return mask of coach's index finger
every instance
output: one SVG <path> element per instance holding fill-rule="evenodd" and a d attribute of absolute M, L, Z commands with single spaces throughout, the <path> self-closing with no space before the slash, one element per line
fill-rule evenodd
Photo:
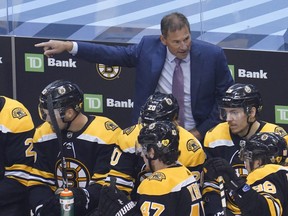
<path fill-rule="evenodd" d="M 52 47 L 52 42 L 50 39 L 50 41 L 38 43 L 33 46 L 40 48 L 42 47 L 44 51 L 44 55 L 46 55 L 48 57 L 52 57 L 55 52 Z"/>
<path fill-rule="evenodd" d="M 35 43 L 35 47 L 43 47 L 44 51 L 44 55 L 47 55 L 45 56 L 50 57 L 55 54 L 59 54 L 65 51 L 69 51 L 70 48 L 71 50 L 73 45 L 72 42 L 64 41 L 50 40 L 47 42 L 43 42 L 36 44 Z"/>
<path fill-rule="evenodd" d="M 38 43 L 33 46 L 37 47 L 43 47 L 47 46 L 48 42 L 40 42 L 42 43 Z"/>

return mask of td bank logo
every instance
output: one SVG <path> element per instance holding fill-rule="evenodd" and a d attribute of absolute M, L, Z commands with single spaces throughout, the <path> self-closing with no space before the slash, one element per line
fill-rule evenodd
<path fill-rule="evenodd" d="M 103 97 L 102 95 L 92 94 L 84 94 L 84 111 L 86 112 L 103 113 Z"/>
<path fill-rule="evenodd" d="M 44 72 L 44 58 L 43 54 L 37 54 L 29 53 L 25 53 L 25 71 L 28 72 Z"/>
<path fill-rule="evenodd" d="M 235 72 L 234 65 L 228 65 L 228 67 L 233 78 L 234 81 L 235 79 L 235 73 L 234 70 Z"/>
<path fill-rule="evenodd" d="M 275 117 L 276 123 L 283 124 L 288 124 L 288 106 L 282 106 L 276 105 L 275 108 Z"/>
<path fill-rule="evenodd" d="M 25 71 L 28 72 L 44 72 L 44 55 L 42 54 L 29 53 L 25 53 Z M 67 60 L 58 60 L 54 58 L 47 58 L 47 65 L 48 67 L 67 68 L 77 68 L 76 61 L 70 58 Z"/>

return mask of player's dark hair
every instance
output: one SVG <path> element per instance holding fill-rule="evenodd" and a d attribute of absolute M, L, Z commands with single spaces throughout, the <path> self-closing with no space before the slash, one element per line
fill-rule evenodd
<path fill-rule="evenodd" d="M 187 18 L 182 14 L 177 12 L 173 12 L 175 13 L 172 13 L 163 17 L 161 21 L 161 31 L 162 35 L 166 38 L 168 36 L 168 32 L 174 32 L 178 30 L 180 30 L 186 26 L 190 33 L 190 25 Z"/>
<path fill-rule="evenodd" d="M 154 157 L 157 158 L 165 164 L 168 165 L 170 165 L 174 163 L 178 160 L 178 158 L 180 155 L 180 151 L 178 150 L 171 151 L 165 154 L 164 154 L 156 148 L 153 148 L 153 146 L 150 146 L 154 149 L 155 155 Z"/>
<path fill-rule="evenodd" d="M 176 124 L 170 121 L 158 121 L 148 125 L 144 126 L 140 131 L 138 138 L 138 142 L 143 148 L 147 148 L 147 153 L 152 147 L 155 153 L 154 158 L 149 158 L 152 160 L 158 159 L 168 166 L 176 162 L 180 154 L 178 147 L 179 147 L 179 132 Z"/>

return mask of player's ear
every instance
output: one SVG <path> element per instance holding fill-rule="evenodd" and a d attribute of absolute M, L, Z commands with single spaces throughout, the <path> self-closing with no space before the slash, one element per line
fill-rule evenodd
<path fill-rule="evenodd" d="M 257 113 L 256 107 L 251 107 L 251 108 L 249 112 L 249 119 L 252 121 L 254 121 L 256 117 L 256 113 Z"/>
<path fill-rule="evenodd" d="M 259 167 L 263 164 L 263 161 L 260 159 L 256 159 L 258 160 L 254 160 L 253 163 L 253 170 Z"/>
<path fill-rule="evenodd" d="M 155 154 L 155 152 L 154 148 L 150 148 L 148 153 L 149 157 L 150 158 L 154 158 Z"/>
<path fill-rule="evenodd" d="M 167 45 L 166 38 L 162 35 L 160 35 L 160 39 L 162 43 L 162 44 L 166 46 Z"/>
<path fill-rule="evenodd" d="M 256 107 L 252 107 L 251 110 L 251 115 L 252 113 L 255 117 L 256 113 Z"/>

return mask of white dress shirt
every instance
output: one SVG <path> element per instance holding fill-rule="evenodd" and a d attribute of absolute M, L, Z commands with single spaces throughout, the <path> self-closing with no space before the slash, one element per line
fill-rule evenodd
<path fill-rule="evenodd" d="M 190 69 L 190 52 L 186 58 L 182 60 L 181 64 L 182 70 L 184 74 L 184 127 L 188 130 L 194 129 L 196 125 L 192 114 L 191 99 L 190 83 L 191 78 Z M 176 57 L 170 52 L 168 48 L 167 49 L 167 53 L 164 66 L 161 73 L 156 90 L 157 91 L 162 92 L 160 93 L 172 94 L 172 84 L 174 69 L 176 65 L 176 64 L 174 60 Z"/>

